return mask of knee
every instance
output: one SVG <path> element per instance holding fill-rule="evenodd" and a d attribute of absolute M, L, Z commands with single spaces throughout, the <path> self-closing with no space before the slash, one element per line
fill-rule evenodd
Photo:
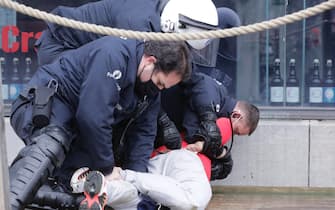
<path fill-rule="evenodd" d="M 201 192 L 200 190 L 196 195 L 195 193 L 195 199 L 199 207 L 199 209 L 206 209 L 212 197 L 212 192 L 209 182 L 208 185 L 205 186 L 205 185 L 201 188 Z"/>
<path fill-rule="evenodd" d="M 55 165 L 60 166 L 63 162 L 67 153 L 68 152 L 70 148 L 71 140 L 72 140 L 70 134 L 63 128 L 59 126 L 52 125 L 48 125 L 37 132 L 34 135 L 31 139 L 32 145 L 36 145 L 37 150 L 42 154 L 50 159 Z"/>

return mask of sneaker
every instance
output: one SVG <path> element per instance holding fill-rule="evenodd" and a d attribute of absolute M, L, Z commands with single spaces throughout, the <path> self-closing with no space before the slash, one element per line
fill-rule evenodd
<path fill-rule="evenodd" d="M 70 185 L 72 188 L 72 192 L 75 193 L 83 193 L 84 191 L 84 185 L 87 176 L 90 171 L 91 170 L 87 167 L 82 167 L 84 168 L 80 168 L 75 171 L 71 178 Z"/>
<path fill-rule="evenodd" d="M 103 210 L 105 205 L 106 205 L 107 200 L 107 196 L 106 192 L 105 185 L 104 175 L 101 173 L 97 171 L 92 171 L 87 174 L 85 183 L 84 184 L 84 192 L 85 198 L 80 204 L 79 210 Z"/>

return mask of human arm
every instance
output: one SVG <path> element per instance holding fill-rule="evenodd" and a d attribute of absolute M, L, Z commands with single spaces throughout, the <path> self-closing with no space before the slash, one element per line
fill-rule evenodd
<path fill-rule="evenodd" d="M 78 7 L 57 6 L 52 12 L 53 14 L 84 22 L 116 28 L 123 29 L 143 31 L 160 31 L 160 19 L 159 15 L 155 10 L 156 3 L 148 0 L 138 0 L 135 6 L 133 1 L 105 0 L 101 0 L 103 1 L 91 2 Z M 69 49 L 77 48 L 84 44 L 106 35 L 89 32 L 62 26 L 48 22 L 48 27 L 57 41 L 61 42 L 65 48 Z M 141 13 L 137 12 L 141 10 Z"/>
<path fill-rule="evenodd" d="M 214 180 L 223 179 L 225 178 L 231 173 L 233 165 L 233 161 L 230 152 L 226 146 L 224 146 L 224 150 L 222 152 L 217 158 L 213 159 L 211 159 L 211 170 L 210 181 Z M 186 148 L 187 149 L 194 152 L 201 152 L 202 150 L 203 145 L 203 141 L 198 141 L 192 144 L 188 144 Z"/>
<path fill-rule="evenodd" d="M 104 1 L 92 2 L 88 3 L 78 7 L 59 6 L 52 10 L 51 13 L 57 15 L 67 18 L 79 21 L 101 25 L 107 26 L 113 23 L 112 8 L 113 10 L 112 4 L 115 0 L 102 0 Z M 79 47 L 89 42 L 104 36 L 100 34 L 89 32 L 84 31 L 68 27 L 66 27 L 53 23 L 47 22 L 48 26 L 48 30 L 50 30 L 52 34 L 55 39 L 63 44 L 66 49 L 74 49 Z"/>
<path fill-rule="evenodd" d="M 202 152 L 204 145 L 204 141 L 196 141 L 196 142 L 192 144 L 188 144 L 186 147 L 186 149 L 187 149 L 194 152 Z M 227 149 L 226 147 L 222 147 L 225 149 L 223 149 L 221 154 L 216 157 L 216 159 L 220 159 L 224 157 L 227 153 Z"/>
<path fill-rule="evenodd" d="M 203 153 L 211 158 L 217 158 L 223 151 L 221 134 L 216 124 L 217 117 L 227 115 L 226 110 L 233 109 L 235 102 L 226 100 L 225 92 L 223 86 L 208 76 L 201 74 L 199 74 L 193 77 L 193 82 L 188 89 L 188 93 L 189 100 L 185 111 L 183 125 L 186 132 L 186 139 L 189 144 L 199 140 L 204 141 Z"/>
<path fill-rule="evenodd" d="M 133 121 L 126 134 L 124 144 L 123 155 L 122 160 L 123 164 L 123 168 L 135 170 L 135 171 L 146 172 L 147 170 L 147 164 L 153 150 L 154 141 L 156 136 L 157 128 L 157 120 L 160 102 L 159 95 L 152 99 L 148 99 L 149 104 L 147 108 Z"/>
<path fill-rule="evenodd" d="M 224 153 L 223 157 L 219 157 L 218 159 L 212 159 L 211 162 L 211 181 L 214 180 L 224 179 L 231 173 L 233 166 L 233 161 L 230 150 L 228 152 L 226 147 L 225 154 Z"/>
<path fill-rule="evenodd" d="M 176 127 L 173 121 L 168 117 L 166 112 L 161 108 L 159 114 L 158 119 L 157 136 L 155 142 L 155 148 L 157 148 L 164 145 L 167 149 L 171 150 L 176 149 L 180 149 L 181 147 L 181 138 L 180 133 Z"/>
<path fill-rule="evenodd" d="M 114 113 L 115 107 L 119 100 L 119 91 L 117 81 L 113 78 L 106 76 L 110 69 L 118 69 L 121 71 L 125 71 L 123 66 L 127 66 L 122 62 L 122 59 L 118 59 L 118 54 L 104 46 L 99 45 L 96 50 L 91 50 L 89 58 L 84 57 L 78 61 L 83 61 L 77 64 L 85 66 L 86 77 L 82 83 L 78 97 L 79 97 L 76 113 L 76 122 L 79 132 L 79 138 L 82 142 L 81 146 L 91 157 L 92 168 L 99 169 L 105 174 L 111 172 L 114 166 L 114 158 L 112 138 L 113 131 L 112 126 L 115 122 Z"/>

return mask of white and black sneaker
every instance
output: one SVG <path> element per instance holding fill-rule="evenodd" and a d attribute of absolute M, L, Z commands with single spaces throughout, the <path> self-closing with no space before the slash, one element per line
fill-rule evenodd
<path fill-rule="evenodd" d="M 84 192 L 85 198 L 80 204 L 79 210 L 103 210 L 105 206 L 107 201 L 107 197 L 105 184 L 105 180 L 104 176 L 101 172 L 97 171 L 90 171 L 87 175 L 84 184 Z"/>
<path fill-rule="evenodd" d="M 87 167 L 83 167 L 76 170 L 73 174 L 71 178 L 70 185 L 72 188 L 72 193 L 83 193 L 84 191 L 84 185 L 87 176 L 90 171 L 91 170 Z"/>

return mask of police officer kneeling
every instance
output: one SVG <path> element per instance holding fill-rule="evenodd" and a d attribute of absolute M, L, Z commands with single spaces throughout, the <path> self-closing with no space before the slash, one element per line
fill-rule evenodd
<path fill-rule="evenodd" d="M 109 37 L 104 37 L 87 44 L 75 50 L 67 52 L 52 63 L 39 68 L 27 86 L 28 87 L 12 105 L 11 125 L 26 145 L 20 152 L 10 167 L 10 194 L 12 210 L 20 210 L 30 203 L 39 188 L 49 176 L 55 177 L 59 187 L 65 191 L 69 190 L 69 178 L 75 169 L 86 166 L 92 169 L 101 171 L 108 177 L 115 165 L 125 168 L 143 172 L 147 172 L 147 164 L 153 147 L 156 131 L 159 108 L 159 90 L 173 86 L 190 75 L 189 52 L 184 42 L 167 42 L 151 41 L 145 42 Z"/>

